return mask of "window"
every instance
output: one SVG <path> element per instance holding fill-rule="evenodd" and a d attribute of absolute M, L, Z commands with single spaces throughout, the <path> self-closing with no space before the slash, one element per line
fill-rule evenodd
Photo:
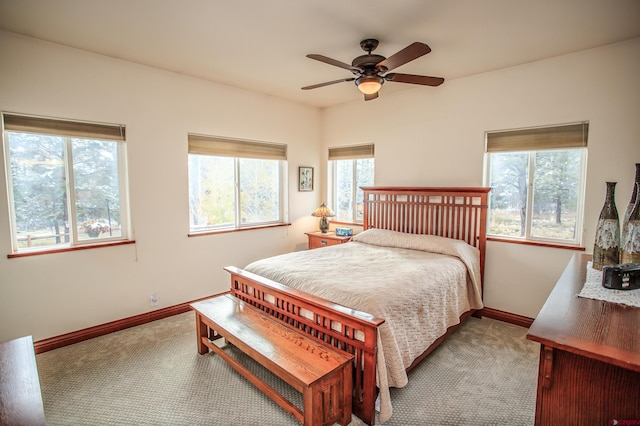
<path fill-rule="evenodd" d="M 190 232 L 197 232 L 236 229 L 286 223 L 286 198 L 287 178 L 286 145 L 273 144 L 189 134 L 189 184 Z"/>
<path fill-rule="evenodd" d="M 332 181 L 329 186 L 331 189 L 333 209 L 336 215 L 334 219 L 341 222 L 362 223 L 363 219 L 364 193 L 360 188 L 364 186 L 371 186 L 374 182 L 374 145 L 360 145 L 334 148 L 329 148 L 329 168 Z"/>
<path fill-rule="evenodd" d="M 8 173 L 8 191 L 10 203 L 13 246 L 13 253 L 40 250 L 48 250 L 111 241 L 128 239 L 128 204 L 127 193 L 125 127 L 120 125 L 89 123 L 3 113 L 5 156 Z"/>
<path fill-rule="evenodd" d="M 585 173 L 588 122 L 569 125 L 486 133 L 486 171 L 485 180 L 491 188 L 489 206 L 489 235 L 517 239 L 565 244 L 580 244 Z"/>

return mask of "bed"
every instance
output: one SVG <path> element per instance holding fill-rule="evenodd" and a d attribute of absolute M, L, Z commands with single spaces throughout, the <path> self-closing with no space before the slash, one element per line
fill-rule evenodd
<path fill-rule="evenodd" d="M 319 249 L 289 253 L 253 262 L 243 269 L 227 267 L 232 277 L 231 290 L 232 294 L 316 338 L 355 355 L 353 412 L 369 425 L 375 422 L 375 401 L 379 395 L 380 422 L 386 421 L 393 414 L 388 387 L 401 387 L 407 384 L 407 372 L 443 341 L 461 322 L 482 308 L 482 285 L 486 240 L 486 211 L 489 188 L 364 187 L 364 230 L 353 237 L 352 242 Z"/>

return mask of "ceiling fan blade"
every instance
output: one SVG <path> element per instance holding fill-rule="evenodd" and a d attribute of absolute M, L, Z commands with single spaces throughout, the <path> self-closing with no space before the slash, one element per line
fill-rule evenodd
<path fill-rule="evenodd" d="M 300 88 L 303 90 L 308 90 L 326 86 L 342 82 L 353 81 L 356 79 L 354 78 L 345 78 L 343 79 L 342 79 L 326 82 L 313 85 L 307 86 Z"/>
<path fill-rule="evenodd" d="M 364 97 L 365 101 L 373 100 L 374 99 L 378 98 L 378 92 L 376 92 L 372 94 L 364 94 Z"/>
<path fill-rule="evenodd" d="M 411 61 L 430 52 L 431 50 L 429 46 L 420 42 L 415 42 L 410 45 L 384 60 L 378 63 L 375 67 L 385 67 L 387 71 L 394 69 Z"/>
<path fill-rule="evenodd" d="M 438 77 L 425 76 L 408 74 L 396 73 L 389 73 L 384 78 L 388 81 L 406 83 L 422 85 L 431 86 L 439 86 L 444 82 L 444 78 Z"/>
<path fill-rule="evenodd" d="M 353 72 L 356 71 L 363 71 L 346 63 L 318 54 L 308 54 L 307 57 L 324 63 L 346 69 Z"/>

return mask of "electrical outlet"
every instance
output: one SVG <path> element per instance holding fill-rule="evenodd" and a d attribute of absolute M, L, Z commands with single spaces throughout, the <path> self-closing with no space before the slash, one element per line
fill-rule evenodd
<path fill-rule="evenodd" d="M 152 293 L 150 297 L 150 306 L 153 307 L 158 306 L 158 297 L 156 293 Z"/>

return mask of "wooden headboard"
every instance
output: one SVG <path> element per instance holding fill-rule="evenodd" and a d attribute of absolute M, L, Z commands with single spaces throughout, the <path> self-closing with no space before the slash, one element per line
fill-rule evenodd
<path fill-rule="evenodd" d="M 363 229 L 377 228 L 415 234 L 427 234 L 462 240 L 479 249 L 480 255 L 481 274 L 484 278 L 488 195 L 490 188 L 486 187 L 362 187 L 364 195 Z"/>

